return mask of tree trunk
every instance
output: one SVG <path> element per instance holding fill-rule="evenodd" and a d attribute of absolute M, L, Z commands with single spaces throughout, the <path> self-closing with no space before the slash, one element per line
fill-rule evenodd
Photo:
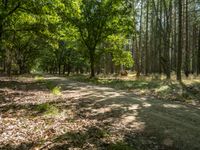
<path fill-rule="evenodd" d="M 173 41 L 173 50 L 172 57 L 171 60 L 172 58 L 172 63 L 170 63 L 174 66 L 172 66 L 173 70 L 176 70 L 177 68 L 177 16 L 176 5 L 174 2 L 174 28 L 173 26 L 174 30 L 174 31 L 173 35 L 174 33 L 173 38 L 174 36 Z"/>
<path fill-rule="evenodd" d="M 67 76 L 69 76 L 71 72 L 71 66 L 69 62 L 67 64 Z"/>
<path fill-rule="evenodd" d="M 94 78 L 95 76 L 95 69 L 94 66 L 95 68 L 94 63 L 94 51 L 96 50 L 91 49 L 89 50 L 90 58 L 90 78 Z"/>
<path fill-rule="evenodd" d="M 185 74 L 187 78 L 189 75 L 189 65 L 190 67 L 189 63 L 190 65 L 190 60 L 189 56 L 190 56 L 189 50 L 188 39 L 188 0 L 186 0 L 186 29 L 185 27 L 186 32 L 186 36 L 185 45 L 186 43 L 185 48 Z"/>
<path fill-rule="evenodd" d="M 148 32 L 148 28 L 149 14 L 149 1 L 147 0 L 147 3 L 146 10 L 147 8 L 146 12 L 146 16 L 147 14 L 146 19 L 146 36 L 145 51 L 145 57 L 146 55 L 145 60 L 145 75 L 148 75 L 149 71 L 150 64 L 149 63 L 149 59 L 148 44 L 148 38 L 149 40 L 148 35 L 149 37 Z"/>
<path fill-rule="evenodd" d="M 65 74 L 66 70 L 66 63 L 64 63 L 63 70 L 63 76 Z"/>
<path fill-rule="evenodd" d="M 137 39 L 136 37 L 135 46 L 136 44 L 135 53 L 135 66 L 136 74 L 136 78 L 139 78 L 140 76 L 140 65 L 139 60 L 140 56 L 139 49 L 137 45 Z M 134 40 L 134 39 L 133 38 L 133 40 Z M 133 41 L 133 43 L 134 43 L 134 42 Z"/>
<path fill-rule="evenodd" d="M 162 19 L 161 21 L 162 15 L 162 8 L 163 10 L 162 5 L 162 0 L 159 1 L 160 7 L 160 15 L 156 17 L 160 17 L 159 22 L 159 28 L 158 33 L 159 31 L 159 37 L 158 35 L 159 39 L 159 44 L 158 48 L 159 52 L 159 63 L 158 61 L 159 74 L 163 73 L 162 72 L 162 64 L 161 66 L 162 62 L 162 38 L 163 34 L 160 32 L 162 29 Z"/>
<path fill-rule="evenodd" d="M 179 9 L 179 24 L 178 22 L 179 26 L 178 41 L 178 56 L 177 60 L 178 58 L 177 63 L 177 80 L 180 81 L 182 80 L 181 74 L 182 62 L 182 0 L 180 0 L 178 1 Z"/>
<path fill-rule="evenodd" d="M 199 31 L 198 44 L 198 49 L 197 62 L 197 75 L 199 75 L 200 73 L 200 29 L 199 27 Z"/>
<path fill-rule="evenodd" d="M 58 67 L 59 75 L 61 75 L 61 65 L 60 61 Z"/>
<path fill-rule="evenodd" d="M 193 75 L 196 71 L 196 51 L 197 47 L 196 46 L 196 40 L 197 42 L 196 38 L 197 39 L 196 35 L 197 29 L 195 23 L 193 26 L 193 36 L 192 34 L 193 38 L 192 44 L 193 42 L 192 51 L 192 73 Z"/>
<path fill-rule="evenodd" d="M 142 31 L 143 27 L 142 29 L 143 17 L 143 0 L 141 0 L 141 6 L 140 10 L 141 8 L 140 17 L 140 26 L 139 41 L 139 47 L 138 52 L 141 54 L 137 55 L 140 57 L 139 65 L 140 65 L 139 69 L 140 67 L 140 72 L 144 70 L 141 69 L 144 68 L 143 65 L 143 57 L 142 42 Z"/>

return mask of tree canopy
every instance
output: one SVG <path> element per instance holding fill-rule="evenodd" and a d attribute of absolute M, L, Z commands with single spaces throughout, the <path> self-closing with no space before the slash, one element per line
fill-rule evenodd
<path fill-rule="evenodd" d="M 1 0 L 0 5 L 0 65 L 1 72 L 10 75 L 28 73 L 32 70 L 38 70 L 53 73 L 86 73 L 90 72 L 90 77 L 94 77 L 96 73 L 116 73 L 127 69 L 136 71 L 138 76 L 141 74 L 149 75 L 147 74 L 164 73 L 169 80 L 173 71 L 177 72 L 177 79 L 181 81 L 181 75 L 182 71 L 188 76 L 195 73 L 199 74 L 200 70 L 199 65 L 200 60 L 199 23 L 200 18 L 199 13 L 199 1 L 190 2 L 186 0 L 178 2 L 173 0 L 156 0 L 148 1 L 142 0 L 136 1 L 132 0 L 96 0 L 92 1 L 84 0 L 47 0 L 38 1 L 32 0 L 28 1 L 24 0 Z"/>

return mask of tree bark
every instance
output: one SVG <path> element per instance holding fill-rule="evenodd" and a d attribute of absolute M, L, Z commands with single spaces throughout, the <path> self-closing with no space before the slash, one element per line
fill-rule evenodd
<path fill-rule="evenodd" d="M 180 0 L 178 1 L 179 11 L 179 24 L 178 22 L 179 26 L 178 41 L 178 56 L 177 60 L 178 58 L 177 63 L 177 80 L 180 81 L 182 80 L 181 72 L 182 66 L 182 0 Z"/>
<path fill-rule="evenodd" d="M 185 74 L 187 78 L 189 75 L 189 65 L 190 67 L 189 63 L 190 65 L 190 60 L 189 56 L 190 56 L 189 49 L 189 45 L 188 41 L 189 43 L 188 38 L 188 0 L 186 0 L 186 29 L 185 27 L 186 32 L 186 36 L 185 45 L 186 43 L 185 48 Z"/>
<path fill-rule="evenodd" d="M 89 51 L 90 57 L 90 78 L 94 78 L 95 76 L 95 69 L 94 66 L 95 68 L 94 61 L 94 54 L 95 50 L 94 49 L 90 49 Z"/>
<path fill-rule="evenodd" d="M 148 45 L 148 41 L 149 38 L 148 35 L 149 37 L 148 32 L 149 25 L 148 27 L 149 15 L 149 1 L 147 0 L 146 13 L 147 17 L 146 15 L 146 36 L 145 51 L 145 57 L 146 55 L 145 60 L 145 75 L 148 75 L 149 71 L 150 64 L 149 63 L 149 58 Z"/>
<path fill-rule="evenodd" d="M 197 75 L 199 75 L 200 73 L 200 29 L 199 27 L 199 31 L 198 44 L 198 49 L 197 62 Z"/>

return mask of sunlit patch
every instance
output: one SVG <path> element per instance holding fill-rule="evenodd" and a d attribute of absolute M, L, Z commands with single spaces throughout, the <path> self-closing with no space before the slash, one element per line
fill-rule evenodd
<path fill-rule="evenodd" d="M 183 108 L 184 106 L 183 105 L 173 104 L 164 104 L 162 105 L 166 108 Z"/>
<path fill-rule="evenodd" d="M 130 110 L 135 110 L 139 109 L 139 104 L 134 104 L 136 105 L 131 105 L 131 106 L 127 108 Z"/>
<path fill-rule="evenodd" d="M 121 119 L 121 124 L 125 126 L 126 127 L 130 127 L 135 130 L 143 130 L 145 126 L 145 123 L 138 120 L 136 116 L 138 115 L 136 114 L 132 114 L 130 115 L 123 115 Z"/>
<path fill-rule="evenodd" d="M 45 78 L 42 76 L 35 76 L 34 80 L 35 79 L 37 81 L 43 81 Z"/>
<path fill-rule="evenodd" d="M 144 97 L 139 98 L 144 101 L 147 100 L 147 99 L 148 98 Z"/>
<path fill-rule="evenodd" d="M 122 119 L 123 124 L 128 124 L 134 121 L 136 121 L 136 116 L 131 115 L 129 116 L 124 116 Z"/>
<path fill-rule="evenodd" d="M 97 114 L 101 113 L 104 113 L 112 111 L 111 110 L 111 108 L 109 107 L 106 108 L 94 109 L 93 108 L 92 113 L 99 113 Z"/>
<path fill-rule="evenodd" d="M 162 86 L 160 88 L 156 89 L 156 92 L 161 92 L 166 91 L 170 89 L 170 87 L 166 85 Z"/>
<path fill-rule="evenodd" d="M 105 97 L 106 96 L 113 97 L 117 97 L 121 95 L 120 93 L 114 92 L 104 92 Z"/>
<path fill-rule="evenodd" d="M 146 103 L 146 102 L 141 105 L 146 108 L 148 107 L 151 107 L 152 105 L 148 103 Z"/>
<path fill-rule="evenodd" d="M 113 108 L 121 107 L 121 105 L 119 104 L 111 104 L 110 106 Z"/>

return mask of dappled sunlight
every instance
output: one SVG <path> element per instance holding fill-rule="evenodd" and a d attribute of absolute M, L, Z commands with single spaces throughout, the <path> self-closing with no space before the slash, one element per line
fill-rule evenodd
<path fill-rule="evenodd" d="M 200 114 L 198 109 L 191 109 L 184 105 L 153 99 L 147 95 L 140 96 L 136 96 L 134 92 L 125 90 L 119 90 L 109 87 L 105 87 L 72 81 L 61 77 L 44 77 L 40 83 L 35 83 L 29 79 L 28 84 L 25 82 L 21 85 L 19 81 L 14 82 L 17 86 L 15 90 L 11 85 L 2 84 L 0 92 L 2 101 L 0 103 L 1 118 L 0 133 L 0 144 L 4 146 L 8 144 L 13 147 L 18 147 L 23 146 L 22 142 L 29 147 L 41 149 L 46 147 L 51 148 L 67 147 L 66 143 L 73 147 L 79 146 L 80 148 L 88 144 L 93 148 L 98 147 L 99 143 L 103 147 L 109 143 L 113 143 L 121 145 L 126 147 L 123 142 L 128 143 L 133 143 L 138 144 L 135 140 L 142 141 L 151 141 L 155 142 L 157 137 L 161 139 L 161 143 L 170 146 L 177 142 L 176 137 L 182 130 L 190 135 L 191 139 L 198 134 L 199 129 L 197 126 Z M 59 87 L 60 95 L 52 94 L 51 88 Z M 186 137 L 181 137 L 182 142 Z M 174 136 L 168 136 L 170 132 Z M 152 133 L 155 137 L 149 137 Z M 32 83 L 35 87 L 31 88 Z M 10 83 L 9 79 L 6 83 Z M 40 90 L 36 90 L 38 86 Z M 188 131 L 192 131 L 191 135 Z M 159 137 L 161 135 L 164 137 Z"/>
<path fill-rule="evenodd" d="M 122 125 L 123 125 L 127 128 L 129 128 L 133 131 L 134 130 L 139 131 L 143 131 L 145 128 L 145 124 L 144 122 L 140 122 L 137 117 L 137 112 L 134 116 L 133 114 L 131 115 L 124 115 L 122 116 L 120 121 Z"/>
<path fill-rule="evenodd" d="M 140 109 L 140 105 L 138 104 L 133 104 L 127 107 L 127 109 L 131 111 L 135 110 Z"/>
<path fill-rule="evenodd" d="M 107 107 L 109 108 L 102 108 L 96 109 L 92 109 L 91 113 L 98 114 L 102 114 L 108 112 L 112 111 L 111 110 L 111 108 Z"/>
<path fill-rule="evenodd" d="M 145 102 L 146 103 L 142 103 L 142 107 L 147 108 L 152 106 L 152 104 Z"/>
<path fill-rule="evenodd" d="M 166 108 L 185 108 L 185 106 L 178 104 L 164 104 L 162 105 Z"/>
<path fill-rule="evenodd" d="M 164 85 L 159 88 L 157 90 L 156 88 L 156 92 L 162 92 L 170 89 L 171 88 L 167 85 Z"/>

